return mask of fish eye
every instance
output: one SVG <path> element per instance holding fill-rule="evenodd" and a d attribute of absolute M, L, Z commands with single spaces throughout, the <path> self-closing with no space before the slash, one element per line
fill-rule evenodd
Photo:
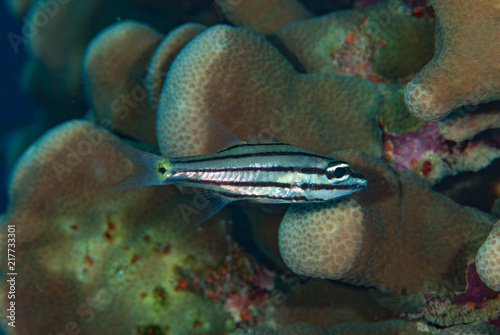
<path fill-rule="evenodd" d="M 326 170 L 326 174 L 328 179 L 331 180 L 340 181 L 349 178 L 350 174 L 350 168 L 348 164 L 341 162 L 331 162 L 328 166 Z"/>

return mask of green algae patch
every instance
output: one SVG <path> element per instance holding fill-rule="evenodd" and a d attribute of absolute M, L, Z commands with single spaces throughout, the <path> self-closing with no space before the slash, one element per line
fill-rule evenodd
<path fill-rule="evenodd" d="M 405 103 L 404 90 L 404 86 L 397 84 L 378 84 L 377 86 L 383 98 L 383 104 L 379 112 L 381 123 L 385 130 L 398 135 L 402 134 L 409 131 L 413 131 L 419 128 L 424 123 L 409 113 Z"/>
<path fill-rule="evenodd" d="M 405 12 L 402 6 L 396 9 L 392 9 L 390 4 L 385 3 L 381 3 L 376 5 L 369 11 L 366 23 L 366 34 L 374 44 L 381 46 L 374 51 L 372 61 L 372 66 L 375 73 L 392 81 L 408 80 L 415 74 L 433 57 L 434 51 L 434 18 L 417 18 Z"/>

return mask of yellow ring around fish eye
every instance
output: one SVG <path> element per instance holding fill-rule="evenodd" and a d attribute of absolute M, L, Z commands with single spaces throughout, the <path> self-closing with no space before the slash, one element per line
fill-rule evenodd
<path fill-rule="evenodd" d="M 170 172 L 171 170 L 171 163 L 166 159 L 160 159 L 162 160 L 158 160 L 156 165 L 158 177 L 161 179 L 161 178 L 165 178 Z"/>
<path fill-rule="evenodd" d="M 346 180 L 350 175 L 350 169 L 349 165 L 343 162 L 331 162 L 328 166 L 326 170 L 327 178 L 336 182 Z"/>

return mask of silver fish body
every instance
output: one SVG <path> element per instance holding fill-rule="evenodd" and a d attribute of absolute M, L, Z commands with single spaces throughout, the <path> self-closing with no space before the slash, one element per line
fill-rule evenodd
<path fill-rule="evenodd" d="M 366 187 L 366 179 L 358 172 L 350 168 L 347 163 L 335 160 L 300 147 L 284 143 L 273 142 L 269 143 L 242 143 L 233 145 L 214 154 L 168 159 L 171 165 L 169 169 L 165 171 L 164 181 L 168 184 L 174 184 L 205 189 L 232 200 L 247 200 L 265 203 L 321 202 L 326 201 L 355 192 Z M 337 176 L 333 175 L 333 171 L 337 171 Z"/>
<path fill-rule="evenodd" d="M 351 168 L 346 162 L 335 160 L 298 146 L 276 142 L 267 142 L 247 143 L 240 140 L 221 125 L 215 124 L 220 134 L 216 137 L 221 139 L 217 146 L 223 149 L 211 154 L 185 157 L 168 158 L 135 149 L 119 142 L 109 142 L 120 150 L 132 163 L 134 167 L 132 174 L 120 182 L 108 188 L 108 191 L 118 191 L 147 186 L 172 185 L 172 184 L 202 189 L 206 200 L 205 205 L 187 214 L 183 213 L 185 220 L 194 225 L 206 220 L 232 201 L 247 200 L 263 203 L 284 203 L 323 202 L 353 193 L 366 187 L 367 182 L 363 175 Z"/>

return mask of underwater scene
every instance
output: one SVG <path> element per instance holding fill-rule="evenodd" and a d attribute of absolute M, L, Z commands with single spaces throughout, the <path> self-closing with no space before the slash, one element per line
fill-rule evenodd
<path fill-rule="evenodd" d="M 494 0 L 3 0 L 0 18 L 3 38 L 1 94 L 4 102 L 0 127 L 0 335 L 479 335 L 500 334 L 500 2 Z"/>

